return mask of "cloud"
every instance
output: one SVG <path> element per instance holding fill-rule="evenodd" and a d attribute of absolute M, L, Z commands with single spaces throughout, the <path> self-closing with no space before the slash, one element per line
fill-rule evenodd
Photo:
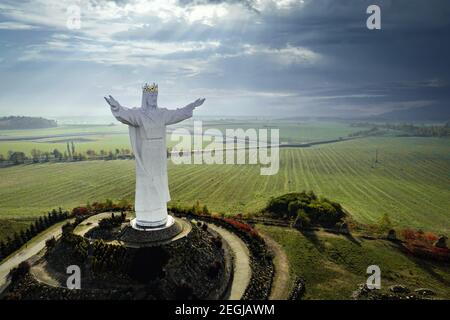
<path fill-rule="evenodd" d="M 38 28 L 38 27 L 28 24 L 16 22 L 9 21 L 11 22 L 0 22 L 0 29 L 3 30 L 27 30 L 34 29 Z"/>
<path fill-rule="evenodd" d="M 17 104 L 16 99 L 45 78 L 47 86 L 40 87 L 39 103 L 70 104 L 60 90 L 60 81 L 74 88 L 74 100 L 88 110 L 92 105 L 94 89 L 105 91 L 109 88 L 132 99 L 142 81 L 159 80 L 170 103 L 181 104 L 184 94 L 211 95 L 211 109 L 201 108 L 207 112 L 279 113 L 341 113 L 354 114 L 356 109 L 363 113 L 374 113 L 431 101 L 450 102 L 450 71 L 448 60 L 450 53 L 448 16 L 450 9 L 446 1 L 436 0 L 429 4 L 423 1 L 379 1 L 382 11 L 382 31 L 373 33 L 365 28 L 366 8 L 372 1 L 296 0 L 117 0 L 27 0 L 23 1 L 3 0 L 0 4 L 0 59 L 3 76 L 0 83 L 7 93 L 0 98 L 0 107 Z M 81 12 L 81 29 L 68 30 L 69 6 L 79 4 Z M 27 101 L 26 105 L 33 105 L 34 101 Z"/>

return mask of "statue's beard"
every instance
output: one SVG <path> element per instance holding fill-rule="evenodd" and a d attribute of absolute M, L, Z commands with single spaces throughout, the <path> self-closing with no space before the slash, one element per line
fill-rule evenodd
<path fill-rule="evenodd" d="M 157 103 L 152 103 L 152 104 L 147 101 L 146 102 L 144 108 L 146 110 L 153 110 L 157 108 Z"/>

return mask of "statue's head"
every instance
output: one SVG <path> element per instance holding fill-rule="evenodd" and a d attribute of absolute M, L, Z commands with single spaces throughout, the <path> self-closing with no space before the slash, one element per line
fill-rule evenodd
<path fill-rule="evenodd" d="M 142 108 L 147 109 L 157 108 L 158 87 L 158 85 L 154 83 L 152 85 L 148 85 L 147 83 L 141 88 L 143 89 L 142 100 Z"/>

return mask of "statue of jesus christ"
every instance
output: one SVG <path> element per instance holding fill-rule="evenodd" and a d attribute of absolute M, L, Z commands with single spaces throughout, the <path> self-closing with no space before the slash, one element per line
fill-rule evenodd
<path fill-rule="evenodd" d="M 183 108 L 172 110 L 157 107 L 158 86 L 145 84 L 143 90 L 141 108 L 127 108 L 122 106 L 111 96 L 105 99 L 110 106 L 113 114 L 117 120 L 129 126 L 130 139 L 136 162 L 136 179 L 135 206 L 136 218 L 131 223 L 134 229 L 142 230 L 167 227 L 173 224 L 173 218 L 167 214 L 167 203 L 170 199 L 168 184 L 167 167 L 166 132 L 166 125 L 174 124 L 192 117 L 194 109 L 204 103 L 205 99 L 198 99 Z"/>

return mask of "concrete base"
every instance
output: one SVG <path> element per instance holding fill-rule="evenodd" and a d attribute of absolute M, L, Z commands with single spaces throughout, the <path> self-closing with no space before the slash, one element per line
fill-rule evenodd
<path fill-rule="evenodd" d="M 133 229 L 140 231 L 151 231 L 162 230 L 171 227 L 174 223 L 175 222 L 174 218 L 170 215 L 168 215 L 166 219 L 161 221 L 149 223 L 147 222 L 143 222 L 136 219 L 136 218 L 131 220 L 130 223 Z"/>
<path fill-rule="evenodd" d="M 136 230 L 151 228 L 162 228 L 167 227 L 167 223 L 170 222 L 168 218 L 167 203 L 162 203 L 159 208 L 150 210 L 136 210 L 135 213 L 136 218 L 135 225 L 139 228 L 141 228 Z"/>

